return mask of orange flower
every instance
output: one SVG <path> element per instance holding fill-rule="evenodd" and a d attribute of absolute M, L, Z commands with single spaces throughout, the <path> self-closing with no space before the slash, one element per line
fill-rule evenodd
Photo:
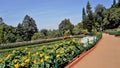
<path fill-rule="evenodd" d="M 0 59 L 0 63 L 2 63 L 2 59 Z"/>
<path fill-rule="evenodd" d="M 59 53 L 56 57 L 57 58 L 61 57 L 60 56 Z"/>
<path fill-rule="evenodd" d="M 17 63 L 17 59 L 16 60 L 15 58 L 14 63 Z"/>
<path fill-rule="evenodd" d="M 12 53 L 15 53 L 17 51 L 13 50 Z"/>
<path fill-rule="evenodd" d="M 35 64 L 37 64 L 37 61 L 35 60 L 32 62 Z"/>
<path fill-rule="evenodd" d="M 28 52 L 28 55 L 32 54 L 30 53 L 32 52 Z"/>
<path fill-rule="evenodd" d="M 70 42 L 71 41 L 69 41 L 65 43 L 67 43 L 69 46 Z"/>
<path fill-rule="evenodd" d="M 28 50 L 28 48 L 25 48 L 25 50 Z"/>
<path fill-rule="evenodd" d="M 10 55 L 9 55 L 6 57 L 7 61 L 10 57 Z"/>
<path fill-rule="evenodd" d="M 40 57 L 44 56 L 42 55 L 44 54 L 40 54 Z"/>
<path fill-rule="evenodd" d="M 24 67 L 25 67 L 25 63 L 21 63 L 21 66 Z"/>
<path fill-rule="evenodd" d="M 26 63 L 30 61 L 30 59 L 26 59 L 25 61 Z"/>
<path fill-rule="evenodd" d="M 36 55 L 38 55 L 38 52 L 36 52 Z"/>
<path fill-rule="evenodd" d="M 28 58 L 25 56 L 21 58 L 23 59 L 22 60 L 24 61 Z"/>
<path fill-rule="evenodd" d="M 49 58 L 49 56 L 45 56 L 45 60 L 48 60 Z"/>
<path fill-rule="evenodd" d="M 18 64 L 16 64 L 15 63 L 14 68 L 19 68 Z"/>
<path fill-rule="evenodd" d="M 42 63 L 45 61 L 42 59 L 39 61 Z"/>

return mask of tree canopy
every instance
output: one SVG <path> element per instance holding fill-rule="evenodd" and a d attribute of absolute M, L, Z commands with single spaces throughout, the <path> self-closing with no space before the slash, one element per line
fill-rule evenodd
<path fill-rule="evenodd" d="M 72 33 L 72 31 L 74 27 L 73 23 L 72 25 L 69 19 L 64 19 L 59 25 L 59 30 L 61 35 L 64 35 L 65 32 L 69 30 L 70 32 L 71 35 Z"/>

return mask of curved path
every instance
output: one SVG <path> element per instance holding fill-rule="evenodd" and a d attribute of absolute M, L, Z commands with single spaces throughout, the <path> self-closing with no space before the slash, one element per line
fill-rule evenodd
<path fill-rule="evenodd" d="M 82 59 L 76 63 L 76 64 L 69 68 L 120 68 L 120 37 L 116 37 L 112 35 L 107 34 L 103 34 L 103 37 L 102 38 L 97 45 L 97 47 L 91 52 Z"/>

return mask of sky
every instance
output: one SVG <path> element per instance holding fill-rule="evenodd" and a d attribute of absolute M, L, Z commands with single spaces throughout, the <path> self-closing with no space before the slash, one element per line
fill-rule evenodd
<path fill-rule="evenodd" d="M 17 23 L 22 23 L 23 19 L 24 19 L 25 15 L 28 15 L 33 18 L 36 22 L 37 26 L 39 30 L 42 29 L 57 29 L 59 24 L 60 24 L 62 20 L 66 19 L 70 19 L 71 23 L 75 25 L 80 22 L 81 22 L 82 18 L 82 8 L 84 7 L 86 8 L 87 1 L 89 1 L 91 5 L 93 12 L 97 4 L 102 4 L 107 8 L 111 7 L 111 5 L 113 1 L 114 0 L 0 0 L 0 17 L 2 17 L 5 23 L 9 25 L 16 26 L 19 24 Z"/>

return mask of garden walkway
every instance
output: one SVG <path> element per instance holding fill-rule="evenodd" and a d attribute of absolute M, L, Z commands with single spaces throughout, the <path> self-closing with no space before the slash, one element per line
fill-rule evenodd
<path fill-rule="evenodd" d="M 69 65 L 65 68 L 120 68 L 120 37 L 116 37 L 112 35 L 106 34 L 104 33 L 102 38 L 96 46 L 96 48 L 91 52 L 83 58 L 80 60 L 75 64 L 70 66 Z"/>

